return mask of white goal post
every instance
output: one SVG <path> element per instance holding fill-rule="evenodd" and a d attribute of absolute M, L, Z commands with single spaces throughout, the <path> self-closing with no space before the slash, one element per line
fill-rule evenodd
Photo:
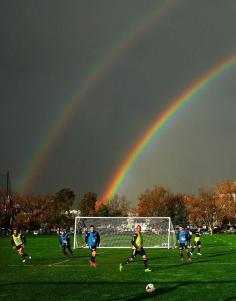
<path fill-rule="evenodd" d="M 131 238 L 137 225 L 141 225 L 142 229 L 144 244 L 144 248 L 174 248 L 176 243 L 176 235 L 170 217 L 135 217 L 131 216 L 123 217 L 84 217 L 78 216 L 75 217 L 74 236 L 74 243 L 73 245 L 74 249 L 84 246 L 86 233 L 89 231 L 89 226 L 94 225 L 96 230 L 99 232 L 101 241 L 100 242 L 100 248 L 131 248 Z"/>

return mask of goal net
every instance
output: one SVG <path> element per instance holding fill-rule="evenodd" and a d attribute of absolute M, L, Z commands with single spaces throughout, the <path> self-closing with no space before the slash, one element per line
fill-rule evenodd
<path fill-rule="evenodd" d="M 131 248 L 131 237 L 134 232 L 137 225 L 141 225 L 142 229 L 144 244 L 144 248 L 174 248 L 176 241 L 175 232 L 170 217 L 75 217 L 74 238 L 74 249 L 84 246 L 86 233 L 88 232 L 91 224 L 95 226 L 95 229 L 99 232 L 101 240 L 100 243 L 100 247 L 105 248 Z"/>

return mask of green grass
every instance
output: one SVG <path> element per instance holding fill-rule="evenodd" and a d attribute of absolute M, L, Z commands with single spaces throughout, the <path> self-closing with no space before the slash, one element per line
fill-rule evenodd
<path fill-rule="evenodd" d="M 113 245 L 115 247 L 121 246 L 130 247 L 132 232 L 128 233 L 130 234 L 126 234 L 122 233 L 121 235 L 116 235 L 116 239 L 114 241 L 114 235 L 109 235 L 111 234 L 105 235 L 104 233 L 102 234 L 101 247 L 105 247 Z M 143 233 L 144 241 L 145 246 L 155 246 L 162 247 L 167 245 L 167 235 L 155 235 L 148 233 Z M 85 235 L 77 235 L 76 239 L 79 246 L 80 246 L 84 244 L 84 239 Z M 175 236 L 175 235 L 170 237 L 170 245 L 174 247 L 175 241 Z"/>
<path fill-rule="evenodd" d="M 65 259 L 62 255 L 58 245 L 58 236 L 28 236 L 27 250 L 32 256 L 32 261 L 23 264 L 15 251 L 9 247 L 9 238 L 0 238 L 0 300 L 9 301 L 22 301 L 26 300 L 33 301 L 89 300 L 93 301 L 102 300 L 126 300 L 130 301 L 147 300 L 223 300 L 227 301 L 236 300 L 236 235 L 221 234 L 210 236 L 206 235 L 202 237 L 203 246 L 202 250 L 203 256 L 194 255 L 192 264 L 186 261 L 180 263 L 178 257 L 178 250 L 154 249 L 146 249 L 149 260 L 149 265 L 153 272 L 144 274 L 143 263 L 139 257 L 135 263 L 125 266 L 123 273 L 118 270 L 119 263 L 128 257 L 130 253 L 130 249 L 98 249 L 97 268 L 88 267 L 89 253 L 88 249 L 80 249 L 75 251 L 75 258 Z M 158 290 L 153 294 L 145 293 L 145 287 L 147 283 L 154 283 Z"/>

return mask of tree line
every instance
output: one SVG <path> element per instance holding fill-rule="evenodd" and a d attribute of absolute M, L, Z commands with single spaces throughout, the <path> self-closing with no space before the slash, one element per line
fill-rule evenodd
<path fill-rule="evenodd" d="M 74 221 L 74 216 L 79 213 L 82 216 L 125 216 L 129 215 L 144 216 L 170 216 L 174 225 L 190 223 L 199 226 L 205 225 L 211 230 L 216 226 L 225 226 L 229 224 L 236 225 L 236 182 L 224 181 L 211 188 L 199 188 L 197 196 L 178 193 L 174 193 L 168 188 L 161 186 L 155 186 L 146 190 L 140 194 L 136 203 L 133 207 L 127 200 L 125 196 L 116 195 L 101 206 L 97 208 L 98 196 L 96 192 L 86 192 L 78 201 L 74 192 L 69 188 L 64 188 L 54 194 L 40 195 L 23 195 L 16 192 L 12 193 L 11 198 L 4 201 L 0 202 L 0 224 L 1 228 L 18 227 L 32 231 L 36 229 L 44 229 L 49 231 L 61 227 L 69 227 L 73 225 Z"/>
<path fill-rule="evenodd" d="M 142 216 L 170 216 L 174 225 L 185 225 L 189 223 L 199 226 L 205 225 L 211 232 L 215 226 L 221 227 L 225 227 L 230 224 L 232 225 L 236 225 L 236 182 L 224 181 L 215 186 L 208 188 L 199 188 L 197 195 L 173 194 L 170 190 L 160 186 L 155 186 L 151 189 L 148 189 L 140 195 L 137 205 L 136 210 L 137 215 Z"/>

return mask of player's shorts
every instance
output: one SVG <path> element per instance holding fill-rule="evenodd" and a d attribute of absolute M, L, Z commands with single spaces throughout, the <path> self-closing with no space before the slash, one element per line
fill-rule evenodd
<path fill-rule="evenodd" d="M 22 248 L 22 244 L 17 246 L 16 247 L 17 251 L 18 250 Z"/>
<path fill-rule="evenodd" d="M 142 247 L 138 249 L 133 249 L 132 252 L 132 256 L 135 257 L 137 255 L 143 256 L 146 255 L 145 251 L 143 247 Z"/>
<path fill-rule="evenodd" d="M 194 244 L 194 246 L 198 246 L 196 247 L 201 246 L 201 241 L 195 241 Z"/>
<path fill-rule="evenodd" d="M 91 252 L 96 251 L 96 246 L 89 246 L 89 248 Z"/>
<path fill-rule="evenodd" d="M 181 250 L 188 249 L 188 248 L 187 244 L 183 243 L 180 243 L 179 246 L 179 250 Z"/>
<path fill-rule="evenodd" d="M 192 239 L 186 241 L 188 248 L 191 244 L 191 240 Z"/>

